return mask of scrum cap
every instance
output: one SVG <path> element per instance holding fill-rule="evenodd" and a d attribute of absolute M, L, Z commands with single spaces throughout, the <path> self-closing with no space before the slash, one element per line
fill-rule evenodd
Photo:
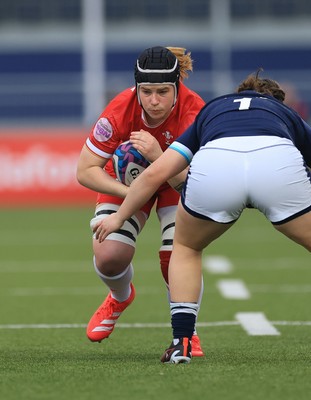
<path fill-rule="evenodd" d="M 175 99 L 174 104 L 175 104 L 177 96 L 180 73 L 178 58 L 168 49 L 160 46 L 155 47 L 147 48 L 141 54 L 137 60 L 135 67 L 135 76 L 136 86 L 137 90 L 140 84 L 170 84 L 175 86 Z M 140 103 L 139 96 L 138 99 Z"/>

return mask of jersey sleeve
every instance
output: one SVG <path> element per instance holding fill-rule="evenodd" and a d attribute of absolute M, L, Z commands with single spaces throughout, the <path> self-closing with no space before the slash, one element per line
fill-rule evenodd
<path fill-rule="evenodd" d="M 181 143 L 177 141 L 175 141 L 168 147 L 171 149 L 176 151 L 183 156 L 186 160 L 189 165 L 193 157 L 193 152 L 192 154 L 191 150 Z"/>
<path fill-rule="evenodd" d="M 189 126 L 184 133 L 175 140 L 170 147 L 172 149 L 179 152 L 187 161 L 189 165 L 195 153 L 199 150 L 200 146 L 200 142 L 198 137 L 197 128 L 197 118 L 194 123 Z"/>
<path fill-rule="evenodd" d="M 131 126 L 129 122 L 131 119 L 136 107 L 140 107 L 136 99 L 136 95 L 132 88 L 128 88 L 115 97 L 106 107 L 92 129 L 86 142 L 87 147 L 94 153 L 99 156 L 105 158 L 111 158 L 119 143 L 126 140 L 129 135 Z"/>
<path fill-rule="evenodd" d="M 120 141 L 119 137 L 114 127 L 108 118 L 103 116 L 104 117 L 99 118 L 89 135 L 86 141 L 86 145 L 92 152 L 101 157 L 106 158 L 111 158 L 113 154 L 115 149 L 118 145 Z"/>

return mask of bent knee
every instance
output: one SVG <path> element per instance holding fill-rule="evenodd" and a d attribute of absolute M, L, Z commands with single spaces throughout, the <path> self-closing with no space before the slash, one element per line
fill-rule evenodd
<path fill-rule="evenodd" d="M 109 276 L 113 276 L 123 272 L 126 267 L 130 264 L 133 258 L 135 250 L 132 246 L 125 245 L 121 243 L 113 243 L 113 241 L 109 241 L 111 245 L 99 246 L 94 246 L 94 261 L 97 268 L 102 274 Z"/>

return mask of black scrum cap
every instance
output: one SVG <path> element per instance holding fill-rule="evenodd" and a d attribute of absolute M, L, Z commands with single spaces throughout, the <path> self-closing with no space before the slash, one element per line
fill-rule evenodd
<path fill-rule="evenodd" d="M 177 95 L 180 73 L 178 59 L 169 49 L 159 46 L 154 47 L 148 48 L 143 51 L 137 60 L 135 67 L 135 79 L 137 89 L 140 84 L 171 84 L 175 86 L 175 99 Z"/>

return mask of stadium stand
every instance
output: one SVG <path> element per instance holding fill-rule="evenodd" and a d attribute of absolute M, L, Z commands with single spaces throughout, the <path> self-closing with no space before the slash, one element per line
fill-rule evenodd
<path fill-rule="evenodd" d="M 195 73 L 189 78 L 189 86 L 198 91 L 207 100 L 227 88 L 228 91 L 248 73 L 254 72 L 258 67 L 262 67 L 277 80 L 292 82 L 311 110 L 311 85 L 310 80 L 311 60 L 310 27 L 311 4 L 309 0 L 214 0 L 178 0 L 178 7 L 175 0 L 113 0 L 103 0 L 103 23 L 105 35 L 105 75 L 106 88 L 103 98 L 106 102 L 120 90 L 133 84 L 133 61 L 142 48 L 157 44 L 185 46 L 191 50 L 195 63 Z M 49 2 L 42 0 L 1 0 L 0 8 L 0 125 L 49 123 L 62 124 L 84 124 L 85 98 L 83 79 L 82 19 L 85 5 L 82 0 L 56 0 Z M 84 0 L 88 5 L 94 2 Z M 223 75 L 227 78 L 221 83 Z"/>

